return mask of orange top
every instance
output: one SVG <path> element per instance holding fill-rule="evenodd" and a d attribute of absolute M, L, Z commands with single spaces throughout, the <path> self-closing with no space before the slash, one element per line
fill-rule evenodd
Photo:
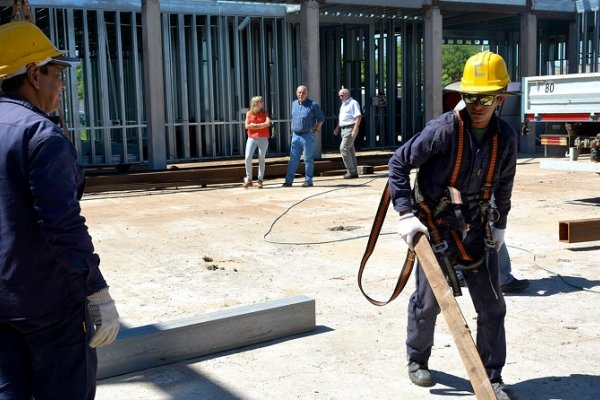
<path fill-rule="evenodd" d="M 252 111 L 247 111 L 246 118 L 250 123 L 254 123 L 258 124 L 266 122 L 268 115 L 264 110 L 256 114 L 252 113 Z M 270 127 L 266 127 L 257 129 L 247 129 L 247 133 L 248 137 L 253 138 L 270 138 Z"/>

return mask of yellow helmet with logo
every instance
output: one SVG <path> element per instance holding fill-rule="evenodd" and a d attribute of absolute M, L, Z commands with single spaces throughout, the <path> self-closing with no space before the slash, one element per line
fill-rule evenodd
<path fill-rule="evenodd" d="M 485 93 L 501 91 L 506 89 L 510 81 L 506 65 L 504 59 L 499 55 L 488 51 L 476 54 L 468 59 L 464 68 L 460 86 L 463 93 Z"/>
<path fill-rule="evenodd" d="M 493 93 L 505 91 L 510 81 L 507 68 L 504 60 L 500 55 L 487 51 L 478 53 L 470 57 L 465 64 L 461 81 L 451 84 L 445 88 L 449 90 L 453 90 L 465 93 Z"/>
<path fill-rule="evenodd" d="M 6 79 L 26 72 L 28 65 L 33 64 L 42 65 L 51 61 L 66 67 L 76 65 L 80 60 L 64 56 L 62 51 L 58 50 L 51 42 L 45 34 L 35 25 L 29 22 L 23 21 L 15 21 L 0 26 L 0 69 L 0 79 Z"/>

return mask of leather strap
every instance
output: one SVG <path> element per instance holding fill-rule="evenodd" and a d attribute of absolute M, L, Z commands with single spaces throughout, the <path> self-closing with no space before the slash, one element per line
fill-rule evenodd
<path fill-rule="evenodd" d="M 391 296 L 387 301 L 382 301 L 376 300 L 366 294 L 362 286 L 362 276 L 368 260 L 372 254 L 376 244 L 391 201 L 391 194 L 388 181 L 385 186 L 373 223 L 365 251 L 362 258 L 358 274 L 358 285 L 360 290 L 367 300 L 373 304 L 379 306 L 383 306 L 394 300 L 401 293 L 409 278 L 413 268 L 416 257 L 415 251 L 409 250 L 395 287 Z"/>

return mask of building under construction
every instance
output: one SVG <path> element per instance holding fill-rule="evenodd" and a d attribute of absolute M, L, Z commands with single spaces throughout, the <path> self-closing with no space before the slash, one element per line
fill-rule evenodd
<path fill-rule="evenodd" d="M 337 92 L 343 85 L 363 106 L 364 116 L 356 146 L 361 150 L 392 149 L 421 129 L 427 120 L 442 112 L 442 45 L 472 44 L 499 53 L 506 59 L 512 81 L 519 82 L 523 76 L 599 71 L 600 0 L 509 0 L 463 1 L 425 0 L 293 0 L 283 1 L 151 0 L 30 0 L 32 20 L 61 48 L 82 59 L 80 67 L 71 69 L 66 78 L 68 91 L 63 99 L 62 113 L 82 166 L 115 166 L 121 164 L 141 164 L 153 170 L 165 169 L 167 164 L 243 157 L 245 140 L 244 121 L 250 98 L 261 94 L 274 123 L 269 155 L 280 156 L 288 153 L 290 108 L 297 85 L 307 84 L 311 97 L 320 103 L 327 117 L 316 153 L 338 148 L 333 133 L 339 108 Z M 0 0 L 0 24 L 11 20 L 13 1 Z M 521 151 L 535 150 L 530 139 L 522 139 Z"/>

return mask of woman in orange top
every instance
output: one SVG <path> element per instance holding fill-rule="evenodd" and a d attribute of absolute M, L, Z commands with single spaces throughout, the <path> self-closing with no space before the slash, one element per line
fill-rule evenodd
<path fill-rule="evenodd" d="M 253 155 L 257 147 L 259 155 L 258 183 L 258 187 L 262 189 L 265 169 L 265 159 L 269 143 L 271 121 L 267 113 L 264 109 L 264 101 L 262 96 L 254 96 L 250 102 L 250 109 L 246 114 L 245 127 L 248 137 L 245 150 L 245 159 L 246 177 L 244 181 L 243 187 L 247 189 L 252 183 L 253 176 L 252 169 L 252 163 Z"/>

